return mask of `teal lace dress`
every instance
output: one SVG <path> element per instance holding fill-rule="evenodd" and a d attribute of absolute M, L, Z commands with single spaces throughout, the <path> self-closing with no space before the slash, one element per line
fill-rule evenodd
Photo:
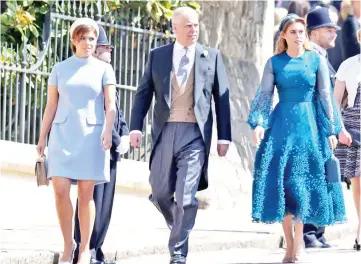
<path fill-rule="evenodd" d="M 345 208 L 342 187 L 340 182 L 327 182 L 325 175 L 325 162 L 333 155 L 328 140 L 328 136 L 338 134 L 341 130 L 341 122 L 333 100 L 331 84 L 326 59 L 311 51 L 305 51 L 302 56 L 295 58 L 288 56 L 286 52 L 271 57 L 266 64 L 260 86 L 252 103 L 248 123 L 253 129 L 257 126 L 265 127 L 265 135 L 256 154 L 252 198 L 252 213 L 253 221 L 267 223 L 282 222 L 285 215 L 292 214 L 297 222 L 314 224 L 318 226 L 323 226 L 345 221 Z M 280 101 L 273 110 L 273 95 L 276 85 Z"/>

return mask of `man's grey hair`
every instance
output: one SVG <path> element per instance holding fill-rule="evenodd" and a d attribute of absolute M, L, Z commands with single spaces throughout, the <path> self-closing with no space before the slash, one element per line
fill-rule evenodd
<path fill-rule="evenodd" d="M 186 16 L 193 13 L 194 14 L 198 17 L 198 13 L 193 9 L 190 7 L 179 7 L 173 11 L 172 19 L 172 23 L 175 24 L 179 23 L 179 18 L 182 17 Z"/>

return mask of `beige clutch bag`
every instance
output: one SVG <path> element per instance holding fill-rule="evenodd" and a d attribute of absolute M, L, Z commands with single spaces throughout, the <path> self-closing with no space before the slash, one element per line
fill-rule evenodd
<path fill-rule="evenodd" d="M 36 161 L 35 168 L 35 174 L 37 181 L 37 185 L 40 186 L 44 185 L 48 186 L 49 185 L 49 181 L 47 178 L 47 160 L 45 155 L 41 157 L 39 156 Z"/>

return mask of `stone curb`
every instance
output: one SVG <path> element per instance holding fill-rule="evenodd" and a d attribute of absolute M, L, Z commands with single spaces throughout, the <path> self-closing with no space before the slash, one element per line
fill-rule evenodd
<path fill-rule="evenodd" d="M 250 248 L 274 249 L 282 247 L 283 241 L 282 234 L 278 233 L 273 234 L 263 235 L 258 234 L 256 238 L 248 238 L 229 241 L 220 241 L 200 244 L 200 243 L 194 240 L 190 246 L 190 255 L 193 252 L 208 252 L 220 250 Z M 5 264 L 57 264 L 60 253 L 48 251 L 9 251 L 11 252 L 2 251 L 0 254 L 0 263 Z M 158 254 L 168 254 L 168 249 L 166 245 L 162 246 L 158 246 L 146 247 L 142 249 L 126 250 L 106 254 L 107 258 L 119 260 L 120 264 L 122 260 L 134 257 Z M 329 241 L 341 239 L 347 237 L 351 233 L 356 231 L 356 224 L 352 225 L 346 224 L 331 228 L 326 231 L 327 238 Z M 349 244 L 352 245 L 352 240 Z"/>
<path fill-rule="evenodd" d="M 193 252 L 206 252 L 236 248 L 269 248 L 267 249 L 277 248 L 281 239 L 280 235 L 276 234 L 269 234 L 266 238 L 259 235 L 257 239 L 242 239 L 230 241 L 222 241 L 205 244 L 206 243 L 201 244 L 194 241 L 190 247 L 190 255 Z M 0 252 L 0 263 L 5 264 L 57 264 L 59 257 L 59 253 L 48 251 L 12 251 L 8 252 Z M 157 246 L 146 247 L 139 249 L 118 251 L 115 253 L 107 253 L 106 256 L 109 259 L 115 259 L 121 263 L 122 260 L 134 257 L 149 255 L 164 254 L 168 254 L 168 249 L 166 245 L 162 246 L 156 245 Z"/>

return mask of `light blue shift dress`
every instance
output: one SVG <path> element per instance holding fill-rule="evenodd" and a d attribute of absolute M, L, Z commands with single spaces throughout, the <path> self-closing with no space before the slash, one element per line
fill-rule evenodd
<path fill-rule="evenodd" d="M 56 114 L 52 124 L 48 146 L 48 178 L 55 176 L 65 177 L 71 179 L 74 184 L 79 180 L 95 180 L 97 184 L 109 182 L 110 166 L 110 161 L 109 150 L 103 152 L 101 142 L 101 135 L 105 126 L 105 120 L 104 99 L 103 86 L 111 84 L 116 84 L 115 75 L 111 65 L 92 57 L 84 58 L 80 58 L 75 55 L 60 63 L 55 65 L 49 78 L 48 84 L 57 87 L 59 95 Z"/>

